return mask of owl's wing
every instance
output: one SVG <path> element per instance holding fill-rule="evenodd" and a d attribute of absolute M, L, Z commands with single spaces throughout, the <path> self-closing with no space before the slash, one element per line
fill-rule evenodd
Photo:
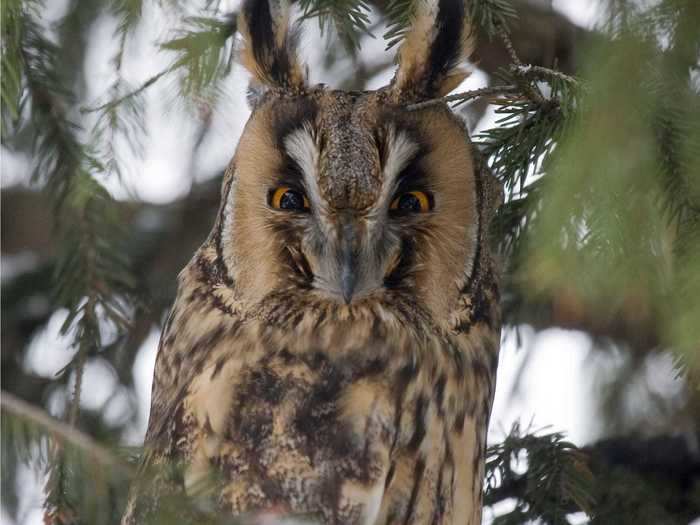
<path fill-rule="evenodd" d="M 174 474 L 175 470 L 171 466 L 176 465 L 176 442 L 181 433 L 177 428 L 176 422 L 180 420 L 188 381 L 172 382 L 172 357 L 179 352 L 174 343 L 173 322 L 178 310 L 176 302 L 168 317 L 159 342 L 151 392 L 151 404 L 147 432 L 145 437 L 138 477 L 131 487 L 129 500 L 120 525 L 135 525 L 146 522 L 150 516 L 161 514 L 164 499 L 181 491 L 182 485 Z"/>

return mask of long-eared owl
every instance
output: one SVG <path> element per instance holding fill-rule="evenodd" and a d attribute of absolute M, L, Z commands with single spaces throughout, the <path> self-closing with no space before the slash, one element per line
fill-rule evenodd
<path fill-rule="evenodd" d="M 134 491 L 123 524 L 143 523 L 163 502 L 156 493 L 168 485 L 195 497 L 202 505 L 230 516 L 302 517 L 312 523 L 355 524 L 480 524 L 486 431 L 494 392 L 500 334 L 498 282 L 487 236 L 490 218 L 501 196 L 498 186 L 481 166 L 462 122 L 445 104 L 418 104 L 453 90 L 467 75 L 461 63 L 471 51 L 471 31 L 462 0 L 417 0 L 411 26 L 398 52 L 398 68 L 390 85 L 376 91 L 346 92 L 310 84 L 298 53 L 298 34 L 289 24 L 289 7 L 284 0 L 246 0 L 240 8 L 237 24 L 242 36 L 241 62 L 251 74 L 251 115 L 223 181 L 219 214 L 209 237 L 180 275 L 176 301 L 163 329 L 154 377 L 143 467 L 162 471 L 148 486 Z"/>

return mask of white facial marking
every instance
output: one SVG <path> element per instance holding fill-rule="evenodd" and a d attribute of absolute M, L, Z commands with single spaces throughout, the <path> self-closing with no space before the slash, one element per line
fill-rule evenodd
<path fill-rule="evenodd" d="M 285 139 L 284 144 L 288 154 L 299 166 L 302 172 L 306 186 L 309 200 L 317 206 L 321 204 L 320 196 L 316 178 L 316 174 L 318 167 L 319 151 L 312 132 L 307 125 L 290 133 Z"/>
<path fill-rule="evenodd" d="M 234 215 L 235 195 L 237 183 L 237 177 L 234 172 L 231 182 L 230 188 L 226 196 L 226 201 L 224 205 L 222 232 L 222 240 L 229 240 L 234 238 Z M 225 255 L 226 263 L 229 268 L 234 268 L 237 262 L 229 255 Z"/>
<path fill-rule="evenodd" d="M 398 177 L 418 151 L 418 145 L 404 132 L 398 132 L 393 128 L 388 131 L 386 150 L 387 153 L 385 161 L 383 182 L 382 187 L 382 198 L 378 201 L 387 204 L 391 194 L 395 189 Z"/>
<path fill-rule="evenodd" d="M 478 225 L 480 220 L 478 217 L 477 220 L 467 226 L 467 232 L 468 246 L 471 247 L 475 247 L 478 242 Z M 473 272 L 474 260 L 473 256 L 468 256 L 465 264 L 464 277 L 463 276 L 465 284 L 470 278 Z"/>

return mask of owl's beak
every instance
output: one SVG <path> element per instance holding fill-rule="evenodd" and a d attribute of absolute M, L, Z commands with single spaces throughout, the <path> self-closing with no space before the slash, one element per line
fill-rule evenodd
<path fill-rule="evenodd" d="M 341 289 L 343 298 L 346 304 L 350 304 L 354 294 L 357 282 L 357 277 L 356 258 L 351 256 L 343 259 L 341 270 Z"/>
<path fill-rule="evenodd" d="M 340 279 L 341 290 L 343 298 L 346 304 L 350 304 L 357 286 L 358 278 L 358 272 L 357 237 L 357 233 L 351 223 L 346 223 L 343 228 L 343 237 L 341 242 Z"/>
<path fill-rule="evenodd" d="M 314 279 L 314 287 L 340 302 L 349 305 L 381 288 L 383 284 L 386 271 L 386 257 L 378 256 L 372 234 L 368 230 L 366 222 L 354 211 L 343 210 L 334 217 L 334 224 L 328 233 L 318 235 L 314 241 L 302 245 L 302 250 Z"/>

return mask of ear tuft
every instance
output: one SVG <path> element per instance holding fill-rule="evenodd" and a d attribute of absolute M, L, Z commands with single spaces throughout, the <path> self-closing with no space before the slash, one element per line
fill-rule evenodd
<path fill-rule="evenodd" d="M 299 91 L 305 88 L 305 69 L 300 63 L 297 53 L 297 48 L 299 37 L 298 31 L 290 30 L 289 24 L 290 2 L 286 0 L 245 0 L 241 6 L 239 18 L 239 28 L 244 44 L 240 54 L 240 61 L 252 75 L 251 88 L 254 92 L 260 92 L 267 88 L 279 88 Z"/>
<path fill-rule="evenodd" d="M 399 66 L 390 88 L 396 99 L 405 102 L 413 102 L 423 99 L 444 95 L 459 85 L 469 74 L 467 69 L 460 67 L 460 63 L 473 52 L 472 28 L 467 19 L 463 0 L 417 0 L 412 25 L 398 53 Z"/>

